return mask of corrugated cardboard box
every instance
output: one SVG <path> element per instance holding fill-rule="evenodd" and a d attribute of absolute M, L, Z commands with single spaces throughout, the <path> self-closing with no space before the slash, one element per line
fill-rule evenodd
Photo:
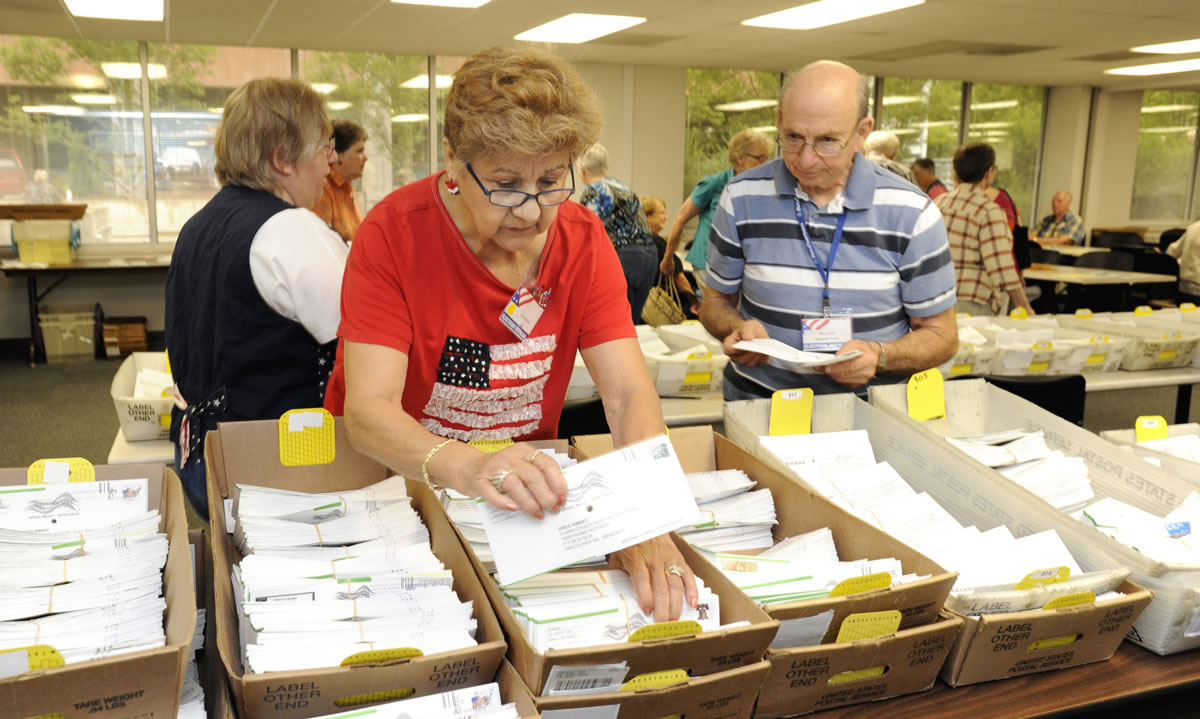
<path fill-rule="evenodd" d="M 894 446 L 895 453 L 920 462 L 919 451 L 910 447 L 936 447 L 941 460 L 921 477 L 922 486 L 961 521 L 972 521 L 984 529 L 1002 521 L 1018 536 L 1054 528 L 1085 571 L 1119 567 L 1132 569 L 1131 581 L 1154 592 L 1155 601 L 1136 615 L 1128 638 L 1158 654 L 1169 654 L 1200 646 L 1200 633 L 1188 627 L 1200 620 L 1200 565 L 1171 565 L 1154 560 L 1103 535 L 1053 507 L 1029 491 L 980 464 L 942 440 L 942 436 L 979 434 L 1004 429 L 1043 430 L 1048 446 L 1084 460 L 1096 498 L 1112 497 L 1162 517 L 1195 488 L 1180 478 L 1125 451 L 1023 399 L 978 379 L 945 383 L 947 418 L 920 423 L 908 420 L 905 387 L 871 389 L 871 400 L 897 420 L 879 438 Z"/>
<path fill-rule="evenodd" d="M 761 719 L 795 715 L 858 702 L 881 699 L 928 689 L 936 680 L 938 672 L 962 626 L 961 619 L 941 614 L 943 604 L 957 576 L 879 529 L 864 522 L 811 491 L 706 426 L 673 429 L 669 435 L 686 473 L 738 468 L 773 495 L 779 524 L 774 529 L 775 541 L 829 527 L 842 560 L 898 558 L 906 572 L 930 576 L 905 585 L 851 595 L 764 606 L 770 617 L 781 622 L 833 612 L 823 645 L 766 651 L 771 668 L 760 694 L 755 717 Z M 832 643 L 844 619 L 852 613 L 899 610 L 902 614 L 901 632 L 878 639 L 839 644 Z M 577 450 L 589 457 L 612 451 L 611 435 L 574 437 Z M 842 685 L 830 679 L 844 672 L 870 669 L 885 665 L 884 675 Z"/>
<path fill-rule="evenodd" d="M 489 596 L 509 640 L 509 659 L 535 696 L 541 695 L 552 667 L 558 665 L 576 666 L 628 662 L 629 678 L 655 671 L 686 668 L 693 677 L 713 673 L 758 662 L 775 635 L 778 625 L 718 571 L 703 561 L 689 545 L 675 537 L 681 552 L 703 581 L 720 596 L 723 624 L 746 620 L 750 626 L 686 636 L 621 643 L 539 653 L 532 646 L 494 581 L 474 554 L 470 552 L 470 559 Z M 537 446 L 552 445 L 561 452 L 562 440 L 553 443 L 535 442 Z M 570 454 L 580 459 L 584 458 L 574 447 Z"/>
<path fill-rule="evenodd" d="M 1047 528 L 1041 524 L 1063 518 L 1061 534 L 1081 564 L 1087 565 L 1065 534 L 1081 538 L 1088 534 L 1105 539 L 1080 523 L 1066 524 L 1069 519 L 1021 487 L 950 448 L 948 444 L 907 420 L 868 404 L 851 394 L 821 395 L 814 401 L 813 432 L 865 429 L 869 434 L 877 461 L 887 461 L 915 490 L 927 492 L 961 523 L 977 525 L 982 531 L 1004 523 L 1019 537 Z M 1027 636 L 1002 643 L 1000 648 L 976 640 L 977 633 L 997 631 L 994 618 L 979 621 L 965 618 L 965 627 L 941 672 L 942 679 L 956 686 L 1086 663 L 1109 658 L 1122 639 L 1125 630 L 1150 601 L 1152 593 L 1131 584 L 1129 596 L 1095 604 L 1048 611 L 1037 610 L 1006 615 L 1029 625 Z M 757 438 L 766 434 L 770 399 L 726 403 L 725 426 L 733 439 L 802 483 L 802 477 L 763 448 Z M 1115 627 L 1106 631 L 1083 632 L 1070 646 L 1056 651 L 1059 663 L 1051 666 L 1028 661 L 1052 653 L 1039 648 L 1042 640 L 1063 636 L 1057 614 L 1072 614 L 1071 623 L 1090 622 L 1097 627 Z M 946 388 L 982 380 L 947 382 Z M 1123 565 L 1104 559 L 1104 569 Z M 1115 625 L 1101 623 L 1118 617 L 1122 620 Z M 902 394 L 905 385 L 894 385 Z"/>
<path fill-rule="evenodd" d="M 541 697 L 536 700 L 541 711 L 573 709 L 619 705 L 618 718 L 642 719 L 684 717 L 688 719 L 749 719 L 752 715 L 755 701 L 769 666 L 764 660 L 753 664 L 699 677 L 691 677 L 686 681 L 659 688 L 554 697 Z"/>
<path fill-rule="evenodd" d="M 123 360 L 111 383 L 110 391 L 121 428 L 127 441 L 156 440 L 168 440 L 173 402 L 173 396 L 153 398 L 134 398 L 134 392 L 137 375 L 140 370 L 147 368 L 167 373 L 166 356 L 161 352 L 134 352 Z"/>
<path fill-rule="evenodd" d="M 226 530 L 224 512 L 218 511 L 237 483 L 319 492 L 363 487 L 384 479 L 388 474 L 386 467 L 355 451 L 348 439 L 342 419 L 336 419 L 336 460 L 326 465 L 283 467 L 279 459 L 278 421 L 223 423 L 205 438 L 210 505 L 210 531 L 213 539 L 215 610 L 210 620 L 216 622 L 217 646 L 232 689 L 236 710 L 243 719 L 296 719 L 343 711 L 358 705 L 392 701 L 411 695 L 425 695 L 491 681 L 506 650 L 501 629 L 455 532 L 433 494 L 424 483 L 407 481 L 413 507 L 428 526 L 434 552 L 454 574 L 454 589 L 461 599 L 473 601 L 478 626 L 475 647 L 383 664 L 336 667 L 306 671 L 247 674 L 243 671 L 229 568 L 241 559 L 241 553 Z"/>
<path fill-rule="evenodd" d="M 523 682 L 513 666 L 507 659 L 503 659 L 498 670 L 495 680 L 499 687 L 502 700 L 506 703 L 514 703 L 521 719 L 528 719 L 540 717 L 535 700 L 527 685 Z"/>
<path fill-rule="evenodd" d="M 0 679 L 0 717 L 22 718 L 49 715 L 69 719 L 100 716 L 104 719 L 144 719 L 148 717 L 175 717 L 196 617 L 196 607 L 181 486 L 177 477 L 160 463 L 134 465 L 100 465 L 95 467 L 96 480 L 148 478 L 148 505 L 160 509 L 160 530 L 168 534 L 169 548 L 163 575 L 163 590 L 168 608 L 164 617 L 167 645 L 160 648 L 37 671 Z M 22 485 L 26 483 L 26 469 L 0 469 L 0 486 Z"/>

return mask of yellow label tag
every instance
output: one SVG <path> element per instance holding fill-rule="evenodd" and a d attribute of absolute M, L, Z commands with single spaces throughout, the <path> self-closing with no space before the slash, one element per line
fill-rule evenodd
<path fill-rule="evenodd" d="M 868 679 L 878 678 L 886 673 L 887 665 L 880 665 L 872 668 L 842 672 L 832 677 L 828 680 L 828 684 L 832 686 L 841 685 Z"/>
<path fill-rule="evenodd" d="M 1079 633 L 1038 640 L 1033 642 L 1028 646 L 1027 651 L 1037 651 L 1060 647 L 1069 645 L 1075 642 L 1080 637 Z"/>
<path fill-rule="evenodd" d="M 1094 592 L 1081 592 L 1079 593 L 1067 594 L 1056 597 L 1043 606 L 1043 610 L 1048 610 L 1079 605 L 1083 604 L 1094 603 L 1096 599 Z"/>
<path fill-rule="evenodd" d="M 1168 350 L 1166 351 L 1162 351 L 1157 353 L 1156 357 L 1157 361 L 1171 361 L 1176 359 L 1178 353 L 1177 350 Z"/>
<path fill-rule="evenodd" d="M 712 372 L 687 372 L 683 381 L 683 385 L 706 385 L 710 384 L 712 377 Z"/>
<path fill-rule="evenodd" d="M 307 466 L 333 463 L 335 457 L 335 432 L 333 415 L 323 408 L 287 410 L 279 419 L 278 426 L 280 463 L 285 466 Z"/>
<path fill-rule="evenodd" d="M 486 454 L 495 453 L 514 445 L 516 443 L 511 439 L 477 439 L 467 443 Z"/>
<path fill-rule="evenodd" d="M 1088 339 L 1089 344 L 1102 344 L 1111 342 L 1110 338 L 1106 335 L 1093 335 Z"/>
<path fill-rule="evenodd" d="M 39 644 L 14 649 L 0 650 L 0 654 L 23 654 L 29 671 L 65 666 L 65 659 L 53 646 Z"/>
<path fill-rule="evenodd" d="M 389 662 L 423 656 L 423 652 L 417 648 L 408 647 L 379 650 L 374 650 L 355 653 L 342 660 L 341 666 L 349 666 L 363 664 L 373 664 Z"/>
<path fill-rule="evenodd" d="M 1047 340 L 1043 340 L 1034 343 L 1031 347 L 1032 350 L 1036 351 L 1053 350 L 1053 343 Z"/>
<path fill-rule="evenodd" d="M 159 396 L 162 398 L 172 398 L 174 394 L 174 387 L 168 387 L 163 389 Z"/>
<path fill-rule="evenodd" d="M 1194 312 L 1197 310 L 1197 306 L 1191 302 L 1184 302 L 1179 305 L 1179 310 L 1182 312 Z"/>
<path fill-rule="evenodd" d="M 388 701 L 394 701 L 407 698 L 415 694 L 415 688 L 400 689 L 379 691 L 342 697 L 335 699 L 334 704 L 338 707 L 349 707 Z"/>
<path fill-rule="evenodd" d="M 1181 339 L 1182 336 L 1180 332 L 1176 331 L 1170 331 L 1163 334 L 1162 340 L 1167 341 L 1172 341 Z"/>
<path fill-rule="evenodd" d="M 95 481 L 95 471 L 93 466 L 88 460 L 78 457 L 62 458 L 40 459 L 31 464 L 27 471 L 27 485 L 60 484 Z"/>
<path fill-rule="evenodd" d="M 701 324 L 699 320 L 695 319 L 685 319 L 679 324 Z"/>
<path fill-rule="evenodd" d="M 699 634 L 703 632 L 701 625 L 694 620 L 678 620 L 671 622 L 663 622 L 646 625 L 634 631 L 630 636 L 628 641 L 633 642 L 654 639 L 658 639 Z"/>
<path fill-rule="evenodd" d="M 962 374 L 970 374 L 973 369 L 973 364 L 953 364 L 950 370 L 950 375 L 954 376 Z"/>
<path fill-rule="evenodd" d="M 1139 416 L 1135 421 L 1135 427 L 1136 441 L 1140 442 L 1158 439 L 1164 439 L 1168 437 L 1168 426 L 1164 417 L 1160 416 Z"/>
<path fill-rule="evenodd" d="M 167 413 L 168 414 L 159 414 L 160 427 L 169 427 L 171 424 L 171 414 Z"/>
<path fill-rule="evenodd" d="M 814 394 L 811 388 L 777 390 L 772 394 L 769 424 L 769 436 L 810 434 Z"/>
<path fill-rule="evenodd" d="M 1102 353 L 1098 354 L 1094 353 L 1089 355 L 1085 361 L 1084 365 L 1090 365 L 1103 364 L 1107 355 Z"/>
<path fill-rule="evenodd" d="M 1084 308 L 1079 308 L 1074 313 L 1074 317 L 1082 319 L 1089 319 L 1093 317 L 1093 313 L 1090 309 Z"/>
<path fill-rule="evenodd" d="M 690 679 L 686 669 L 675 669 L 652 672 L 638 675 L 623 683 L 619 691 L 637 691 L 665 687 L 682 682 L 686 683 Z"/>
<path fill-rule="evenodd" d="M 1014 586 L 1014 590 L 1020 590 L 1029 589 L 1037 586 L 1061 583 L 1067 581 L 1070 577 L 1070 569 L 1065 566 L 1059 566 L 1036 570 L 1030 573 L 1022 580 Z"/>
<path fill-rule="evenodd" d="M 1016 307 L 1011 310 L 1009 314 L 1011 318 L 1018 319 L 1027 319 L 1028 315 L 1027 311 L 1022 307 Z"/>
<path fill-rule="evenodd" d="M 688 360 L 703 360 L 712 358 L 711 352 L 705 351 L 698 351 L 688 355 Z"/>
<path fill-rule="evenodd" d="M 923 421 L 945 417 L 944 381 L 939 371 L 935 368 L 915 374 L 908 380 L 906 392 L 909 416 L 917 421 Z"/>
<path fill-rule="evenodd" d="M 842 621 L 835 643 L 844 643 L 890 635 L 895 633 L 899 628 L 901 620 L 901 612 L 897 610 L 882 611 L 850 614 Z"/>
<path fill-rule="evenodd" d="M 957 312 L 955 315 L 956 319 L 969 319 L 972 315 L 968 312 Z"/>
<path fill-rule="evenodd" d="M 868 575 L 848 578 L 838 583 L 830 592 L 829 596 L 834 597 L 856 594 L 878 589 L 886 588 L 891 586 L 891 575 L 885 572 L 881 572 Z"/>
<path fill-rule="evenodd" d="M 1029 366 L 1027 367 L 1027 371 L 1032 372 L 1043 372 L 1048 370 L 1049 365 L 1049 361 L 1040 361 L 1036 362 L 1031 362 Z"/>
<path fill-rule="evenodd" d="M 1153 308 L 1147 305 L 1140 305 L 1135 308 L 1134 314 L 1138 316 L 1148 316 L 1153 314 Z"/>
<path fill-rule="evenodd" d="M 164 361 L 165 369 L 166 373 L 171 374 L 171 366 L 169 356 L 169 352 L 166 350 L 164 350 Z"/>

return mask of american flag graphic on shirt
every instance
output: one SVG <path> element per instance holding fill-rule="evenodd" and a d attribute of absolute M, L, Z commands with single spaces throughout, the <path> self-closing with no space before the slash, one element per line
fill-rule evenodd
<path fill-rule="evenodd" d="M 464 441 L 483 439 L 508 439 L 533 433 L 538 429 L 542 418 L 542 401 L 556 345 L 556 335 L 545 335 L 509 344 L 493 345 L 461 337 L 447 336 L 437 370 L 437 378 L 423 413 L 422 425 L 435 434 Z"/>

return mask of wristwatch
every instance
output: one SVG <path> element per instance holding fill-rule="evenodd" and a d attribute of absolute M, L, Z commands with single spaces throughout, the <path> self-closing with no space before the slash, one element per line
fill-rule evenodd
<path fill-rule="evenodd" d="M 886 369 L 887 365 L 887 355 L 886 350 L 882 342 L 878 341 L 874 341 L 879 347 L 879 353 L 876 368 L 877 373 L 881 370 Z"/>

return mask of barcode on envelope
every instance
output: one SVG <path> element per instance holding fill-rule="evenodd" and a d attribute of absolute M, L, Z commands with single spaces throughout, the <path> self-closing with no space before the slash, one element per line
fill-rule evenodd
<path fill-rule="evenodd" d="M 611 684 L 611 680 L 607 678 L 564 679 L 560 677 L 553 687 L 554 691 L 570 692 L 588 690 Z"/>

